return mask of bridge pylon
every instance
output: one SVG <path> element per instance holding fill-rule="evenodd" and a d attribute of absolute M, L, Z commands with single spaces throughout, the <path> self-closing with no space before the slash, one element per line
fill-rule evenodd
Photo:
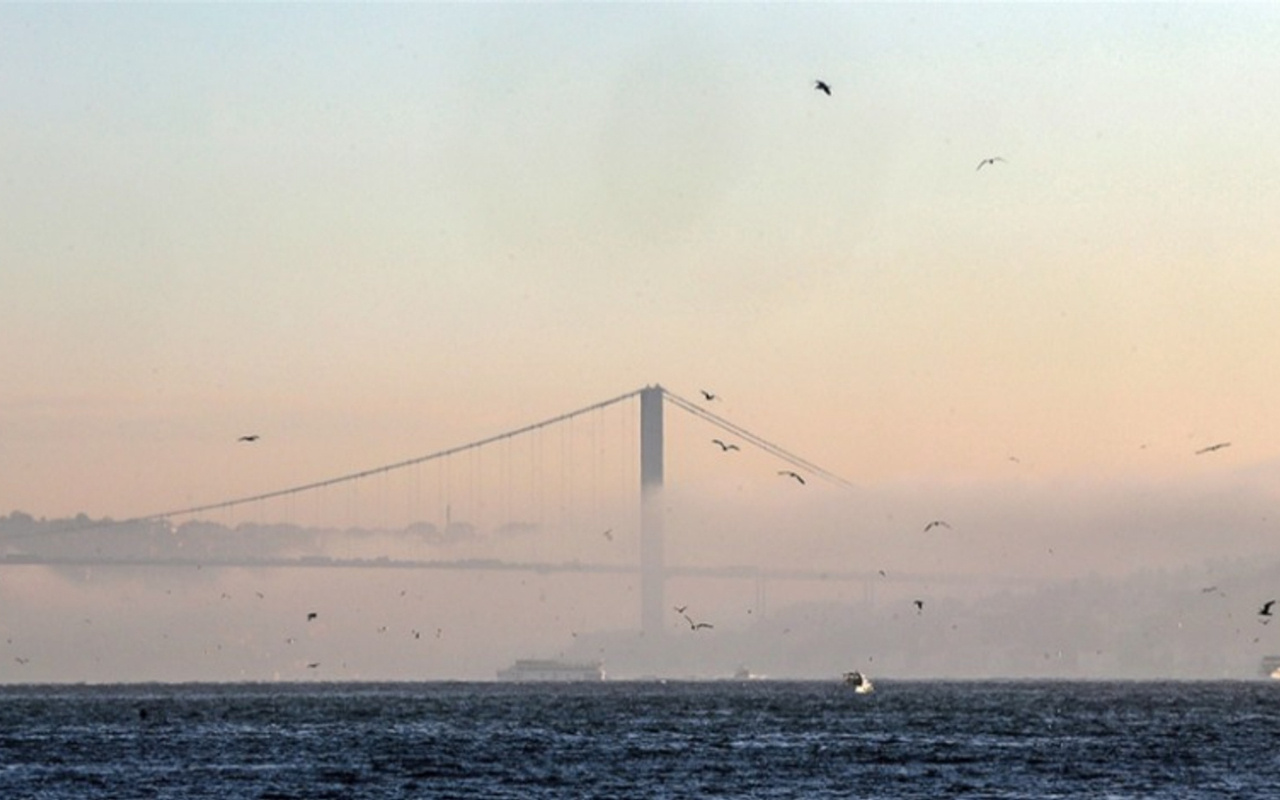
<path fill-rule="evenodd" d="M 664 476 L 664 425 L 663 410 L 665 390 L 659 385 L 646 386 L 640 393 L 640 474 L 641 478 L 640 513 L 641 630 L 651 642 L 661 635 L 663 627 L 666 570 L 664 562 L 664 502 L 662 496 Z"/>

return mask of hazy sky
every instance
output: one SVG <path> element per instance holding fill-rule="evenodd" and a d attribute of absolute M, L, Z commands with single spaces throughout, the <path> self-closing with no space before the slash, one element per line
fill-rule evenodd
<path fill-rule="evenodd" d="M 723 396 L 714 410 L 879 494 L 851 512 L 864 532 L 902 519 L 907 502 L 923 516 L 969 510 L 971 518 L 1094 530 L 1122 519 L 1213 528 L 1214 513 L 1248 516 L 1247 553 L 1273 534 L 1261 524 L 1280 455 L 1280 49 L 1280 8 L 1268 4 L 1108 5 L 965 5 L 2 5 L 0 16 L 0 512 L 124 517 L 283 487 L 433 452 L 658 382 L 691 399 L 704 387 Z M 1211 542 L 1172 539 L 1160 556 L 1206 553 Z M 839 551 L 818 542 L 791 555 L 830 559 Z M 957 550 L 979 561 L 1011 544 Z M 706 441 L 669 441 L 669 460 Z M 753 496 L 738 475 L 724 491 Z M 1198 457 L 1194 451 L 1220 441 L 1232 447 Z M 918 502 L 923 487 L 938 487 L 935 504 Z M 263 436 L 251 449 L 234 441 L 246 432 Z M 926 567 L 954 566 L 935 552 Z M 1187 503 L 1208 496 L 1213 513 Z"/>
<path fill-rule="evenodd" d="M 658 381 L 689 396 L 705 385 L 727 398 L 720 411 L 854 480 L 1002 477 L 1015 454 L 1040 477 L 1179 474 L 1206 468 L 1193 449 L 1229 439 L 1212 468 L 1264 462 L 1277 456 L 1280 160 L 1280 10 L 1264 5 L 577 5 L 7 6 L 0 8 L 0 200 L 5 226 L 0 241 L 0 505 L 47 516 L 80 512 L 121 516 L 349 471 L 466 441 Z M 248 430 L 265 438 L 243 480 L 225 474 L 228 444 Z M 811 88 L 816 77 L 834 87 L 830 98 Z"/>

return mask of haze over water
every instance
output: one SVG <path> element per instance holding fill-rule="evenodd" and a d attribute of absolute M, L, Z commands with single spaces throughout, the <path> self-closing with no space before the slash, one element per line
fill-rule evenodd
<path fill-rule="evenodd" d="M 904 677 L 1254 677 L 1280 632 L 1256 612 L 1280 593 L 1276 347 L 1280 97 L 1279 12 L 1266 4 L 1051 6 L 3 6 L 0 18 L 0 444 L 0 554 L 26 552 L 18 533 L 216 503 L 385 465 L 484 438 L 656 383 L 851 481 L 853 490 L 777 475 L 792 466 L 754 448 L 724 454 L 709 441 L 725 431 L 668 407 L 666 563 L 866 573 L 868 581 L 672 577 L 666 598 L 716 627 L 695 632 L 672 610 L 661 656 L 640 655 L 636 574 L 0 566 L 0 682 L 484 678 L 519 656 L 562 656 L 626 664 L 616 674 L 730 675 L 740 664 L 777 677 L 826 677 L 854 667 Z M 432 558 L 631 565 L 638 560 L 636 410 L 625 404 L 507 444 L 300 498 L 205 515 L 210 526 L 296 525 L 295 539 L 237 538 L 248 552 L 318 558 Z M 207 554 L 208 542 L 181 517 L 164 545 Z M 82 545 L 109 556 L 127 547 L 119 530 Z"/>

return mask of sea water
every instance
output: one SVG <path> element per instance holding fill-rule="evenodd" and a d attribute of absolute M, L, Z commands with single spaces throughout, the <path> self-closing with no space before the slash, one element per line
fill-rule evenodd
<path fill-rule="evenodd" d="M 477 797 L 1008 798 L 1280 798 L 1280 682 L 899 682 L 877 679 L 874 694 L 857 694 L 838 682 L 743 681 L 546 684 L 457 683 L 385 684 L 14 686 L 0 688 L 0 798 L 255 798 L 268 799 Z"/>

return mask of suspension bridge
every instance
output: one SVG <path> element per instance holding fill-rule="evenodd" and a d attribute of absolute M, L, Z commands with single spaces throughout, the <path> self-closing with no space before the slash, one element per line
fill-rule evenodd
<path fill-rule="evenodd" d="M 118 521 L 82 520 L 51 531 L 47 526 L 0 534 L 0 565 L 195 567 L 199 568 L 465 570 L 640 575 L 639 623 L 645 634 L 663 629 L 666 582 L 677 577 L 755 581 L 757 606 L 762 616 L 769 581 L 883 582 L 875 569 L 818 570 L 744 564 L 719 565 L 673 564 L 668 557 L 667 434 L 669 409 L 717 432 L 715 458 L 734 450 L 764 456 L 771 481 L 819 482 L 845 491 L 855 487 L 839 475 L 657 384 L 508 431 L 394 463 L 270 491 L 171 509 Z M 975 579 L 961 575 L 902 573 L 890 578 L 896 582 L 965 583 Z"/>

